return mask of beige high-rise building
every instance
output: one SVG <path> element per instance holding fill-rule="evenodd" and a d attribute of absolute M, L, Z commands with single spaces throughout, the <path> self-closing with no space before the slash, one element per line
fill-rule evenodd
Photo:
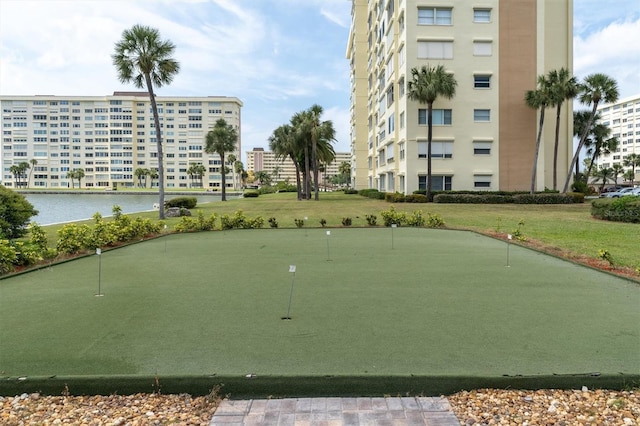
<path fill-rule="evenodd" d="M 106 188 L 157 187 L 158 182 L 152 175 L 136 176 L 136 169 L 155 170 L 158 166 L 156 133 L 149 97 L 146 92 L 116 92 L 111 96 L 0 96 L 3 128 L 2 151 L 2 182 L 7 187 L 54 188 L 66 188 L 78 185 L 78 180 L 67 177 L 70 171 L 82 169 L 85 176 L 80 180 L 81 188 Z M 242 101 L 234 97 L 186 97 L 156 96 L 162 130 L 166 188 L 180 188 L 201 187 L 216 191 L 221 189 L 221 163 L 218 155 L 204 152 L 206 134 L 220 117 L 237 129 L 239 137 L 234 154 L 240 159 L 241 147 L 240 134 Z M 30 166 L 28 183 L 23 179 L 20 185 L 11 170 L 12 166 L 26 161 Z M 193 164 L 201 164 L 206 168 L 202 178 L 190 176 L 188 170 Z M 228 173 L 226 183 L 229 188 L 233 187 L 232 174 Z"/>
<path fill-rule="evenodd" d="M 251 151 L 246 151 L 246 157 L 247 161 L 246 170 L 255 174 L 256 172 L 265 171 L 272 177 L 272 182 L 288 182 L 292 184 L 296 184 L 296 174 L 294 162 L 289 158 L 277 158 L 275 153 L 271 151 L 266 151 L 262 148 L 255 148 Z M 340 174 L 339 168 L 342 163 L 351 161 L 351 157 L 350 153 L 342 152 L 336 152 L 334 161 L 327 165 L 325 165 L 325 169 L 319 173 L 319 178 L 321 185 L 330 185 L 332 178 Z"/>
<path fill-rule="evenodd" d="M 573 0 L 483 0 L 476 2 L 465 0 L 444 0 L 435 2 L 410 0 L 352 0 L 352 21 L 346 56 L 351 66 L 351 127 L 352 181 L 356 188 L 376 188 L 382 191 L 410 193 L 426 187 L 427 161 L 426 105 L 409 100 L 406 91 L 412 68 L 442 65 L 458 82 L 454 99 L 439 98 L 434 102 L 432 157 L 432 189 L 437 190 L 526 190 L 530 189 L 539 111 L 528 108 L 524 101 L 526 91 L 535 89 L 537 76 L 562 67 L 572 70 Z M 539 153 L 536 190 L 553 187 L 554 113 L 549 113 Z M 562 185 L 572 154 L 572 102 L 565 102 L 561 119 L 558 159 L 558 187 Z"/>
<path fill-rule="evenodd" d="M 633 154 L 640 155 L 640 95 L 635 95 L 630 97 L 624 98 L 613 104 L 603 104 L 598 107 L 598 112 L 600 115 L 600 123 L 609 127 L 611 131 L 610 136 L 618 139 L 618 145 L 617 149 L 596 159 L 596 163 L 600 166 L 610 168 L 616 165 L 624 166 L 624 161 L 629 155 Z M 640 182 L 640 167 L 634 168 L 634 183 Z M 618 176 L 618 183 L 625 181 L 621 176 Z M 626 179 L 626 184 L 632 183 Z M 624 171 L 630 170 L 627 166 Z"/>

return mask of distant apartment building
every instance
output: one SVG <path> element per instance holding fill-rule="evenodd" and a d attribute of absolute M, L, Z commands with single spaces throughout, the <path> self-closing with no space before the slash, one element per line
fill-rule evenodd
<path fill-rule="evenodd" d="M 382 191 L 410 193 L 426 187 L 427 163 L 427 106 L 407 99 L 407 86 L 413 68 L 442 65 L 458 82 L 455 98 L 449 100 L 440 98 L 433 104 L 432 189 L 437 190 L 526 190 L 530 188 L 539 112 L 525 106 L 525 91 L 535 89 L 537 76 L 562 67 L 572 70 L 573 0 L 524 0 L 512 1 L 486 0 L 475 2 L 464 0 L 352 0 L 352 20 L 346 54 L 351 69 L 351 157 L 353 185 L 357 188 L 376 188 Z M 552 188 L 553 179 L 554 114 L 548 114 L 538 158 L 536 189 Z M 558 177 L 566 176 L 572 155 L 572 104 L 565 102 L 561 117 Z"/>
<path fill-rule="evenodd" d="M 604 154 L 596 159 L 596 163 L 601 166 L 609 168 L 617 164 L 622 166 L 625 159 L 628 155 L 633 154 L 640 155 L 640 94 L 622 99 L 615 103 L 611 104 L 604 104 L 598 107 L 598 112 L 601 118 L 599 122 L 609 127 L 611 131 L 610 136 L 617 138 L 619 143 L 616 150 L 608 154 Z M 635 182 L 640 181 L 640 166 L 634 169 L 635 175 Z M 619 178 L 619 183 L 623 180 Z"/>
<path fill-rule="evenodd" d="M 264 171 L 269 174 L 274 182 L 282 182 L 287 181 L 292 184 L 296 184 L 296 174 L 294 164 L 289 157 L 285 159 L 277 158 L 274 152 L 266 151 L 262 148 L 256 148 L 246 152 L 247 163 L 246 170 L 254 173 Z M 351 154 L 346 152 L 336 152 L 334 161 L 327 165 L 323 165 L 326 169 L 319 173 L 319 181 L 321 178 L 321 184 L 330 182 L 331 178 L 340 174 L 339 168 L 342 163 L 351 161 Z"/>
<path fill-rule="evenodd" d="M 25 162 L 30 164 L 29 179 L 20 186 L 34 188 L 68 188 L 78 184 L 78 179 L 72 180 L 67 173 L 83 169 L 84 177 L 80 180 L 81 188 L 130 188 L 142 185 L 142 180 L 136 176 L 136 169 L 158 170 L 156 133 L 150 101 L 147 92 L 116 92 L 111 96 L 0 96 L 3 129 L 2 146 L 2 179 L 4 186 L 16 187 L 15 175 L 11 172 L 12 166 Z M 240 132 L 242 101 L 233 97 L 169 97 L 157 96 L 157 102 L 162 130 L 166 188 L 187 188 L 196 186 L 214 190 L 220 189 L 222 167 L 219 156 L 205 153 L 205 136 L 219 118 L 223 118 Z M 202 164 L 206 170 L 201 180 L 189 175 L 188 170 L 192 164 Z M 149 188 L 158 186 L 158 182 L 151 173 L 144 178 L 144 185 Z M 241 142 L 239 138 L 234 155 L 239 157 Z M 229 187 L 233 186 L 231 173 L 226 181 Z"/>

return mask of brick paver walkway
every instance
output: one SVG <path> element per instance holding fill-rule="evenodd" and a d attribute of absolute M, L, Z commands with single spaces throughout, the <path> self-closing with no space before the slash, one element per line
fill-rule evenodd
<path fill-rule="evenodd" d="M 366 397 L 350 398 L 302 398 L 255 400 L 226 400 L 221 403 L 210 422 L 210 426 L 235 425 L 271 425 L 275 426 L 286 425 L 296 426 L 311 425 L 408 425 L 457 426 L 461 424 L 451 410 L 447 399 L 439 397 L 409 397 L 375 398 Z"/>

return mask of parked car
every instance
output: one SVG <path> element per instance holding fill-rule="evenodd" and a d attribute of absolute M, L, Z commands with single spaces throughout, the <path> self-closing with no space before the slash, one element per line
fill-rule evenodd
<path fill-rule="evenodd" d="M 600 195 L 600 197 L 613 198 L 618 198 L 627 195 L 632 195 L 632 190 L 633 192 L 635 188 L 631 187 L 626 187 L 617 191 L 604 193 Z"/>
<path fill-rule="evenodd" d="M 639 196 L 640 196 L 640 186 L 638 187 L 637 187 L 632 190 L 630 195 Z"/>

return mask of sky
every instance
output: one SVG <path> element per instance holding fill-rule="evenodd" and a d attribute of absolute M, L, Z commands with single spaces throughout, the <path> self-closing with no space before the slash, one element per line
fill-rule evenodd
<path fill-rule="evenodd" d="M 181 70 L 172 83 L 156 90 L 157 96 L 236 96 L 243 102 L 241 136 L 243 153 L 257 147 L 268 148 L 268 138 L 277 127 L 288 122 L 293 114 L 319 103 L 324 109 L 323 119 L 332 121 L 336 130 L 335 151 L 349 152 L 349 65 L 345 55 L 350 23 L 351 0 L 123 0 L 0 0 L 0 95 L 28 95 L 89 96 L 110 95 L 115 91 L 140 90 L 120 83 L 111 59 L 115 43 L 120 40 L 123 30 L 141 24 L 157 28 L 162 38 L 170 40 L 176 45 L 174 58 L 180 62 Z M 579 78 L 600 71 L 618 80 L 621 99 L 640 94 L 640 0 L 574 0 L 574 74 Z"/>

